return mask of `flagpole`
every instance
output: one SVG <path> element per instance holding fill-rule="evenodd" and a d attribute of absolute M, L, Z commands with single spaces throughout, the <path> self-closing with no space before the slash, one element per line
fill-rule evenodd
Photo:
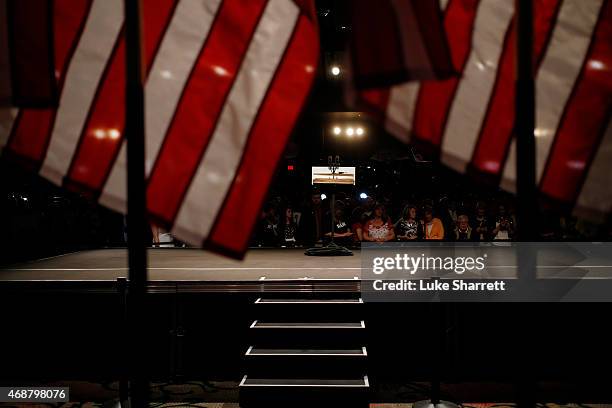
<path fill-rule="evenodd" d="M 517 230 L 520 241 L 534 241 L 536 232 L 537 197 L 536 180 L 536 146 L 534 133 L 535 127 L 535 96 L 533 66 L 533 5 L 531 0 L 516 0 L 517 35 L 516 74 L 516 98 L 515 102 L 516 116 L 515 128 L 516 132 L 516 165 L 517 213 L 518 221 Z"/>
<path fill-rule="evenodd" d="M 516 97 L 515 102 L 516 174 L 517 210 L 517 229 L 519 241 L 526 242 L 536 241 L 537 225 L 536 147 L 535 134 L 535 96 L 533 50 L 533 7 L 532 0 L 515 0 L 516 10 L 515 14 L 517 27 L 516 50 Z M 535 271 L 536 265 L 535 248 L 528 244 L 519 245 L 518 250 L 519 267 L 518 271 L 519 285 L 525 288 L 531 287 L 536 275 Z M 517 408 L 531 408 L 536 406 L 535 387 L 535 380 L 529 367 L 525 367 L 517 381 Z M 527 366 L 532 360 L 532 350 L 528 347 L 521 347 L 523 360 L 521 364 Z"/>
<path fill-rule="evenodd" d="M 147 274 L 146 230 L 149 228 L 146 217 L 145 151 L 144 98 L 144 80 L 142 51 L 141 0 L 125 0 L 126 78 L 126 116 L 125 135 L 127 142 L 127 217 L 129 284 L 128 299 L 129 337 L 128 353 L 130 400 L 130 408 L 146 407 L 148 399 L 148 385 L 146 355 L 144 351 L 144 317 Z"/>

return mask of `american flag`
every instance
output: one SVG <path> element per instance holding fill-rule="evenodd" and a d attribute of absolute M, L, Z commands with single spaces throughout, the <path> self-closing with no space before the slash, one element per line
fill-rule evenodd
<path fill-rule="evenodd" d="M 351 0 L 351 6 L 354 31 L 351 44 L 352 68 L 352 79 L 357 87 L 391 86 L 405 81 L 439 79 L 448 78 L 456 74 L 450 55 L 441 19 L 441 11 L 437 0 L 379 0 L 374 3 L 368 0 Z"/>
<path fill-rule="evenodd" d="M 238 256 L 243 254 L 277 163 L 310 89 L 318 62 L 319 42 L 312 4 L 304 0 L 145 0 L 143 4 L 144 55 L 147 73 L 145 96 L 147 199 L 149 217 L 182 240 Z M 123 0 L 54 0 L 52 10 L 55 75 L 60 89 L 58 107 L 45 109 L 3 109 L 0 113 L 0 146 L 3 156 L 22 162 L 56 184 L 87 192 L 104 205 L 121 212 L 126 212 L 126 148 L 123 138 L 125 122 L 125 47 Z"/>
<path fill-rule="evenodd" d="M 516 176 L 516 147 L 513 139 L 515 86 L 514 79 L 516 25 L 512 0 L 441 0 L 443 24 L 454 66 L 461 76 L 440 81 L 409 82 L 385 88 L 370 89 L 359 94 L 359 99 L 364 107 L 383 121 L 387 130 L 401 140 L 420 145 L 438 155 L 442 163 L 460 172 L 464 172 L 499 183 L 505 189 L 514 191 Z M 537 180 L 541 194 L 551 202 L 572 208 L 575 214 L 599 221 L 612 212 L 612 127 L 610 119 L 612 110 L 612 2 L 608 0 L 534 0 L 534 39 L 533 48 L 535 60 Z"/>

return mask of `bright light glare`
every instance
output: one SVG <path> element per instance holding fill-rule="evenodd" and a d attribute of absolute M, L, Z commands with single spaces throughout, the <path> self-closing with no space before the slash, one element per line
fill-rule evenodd
<path fill-rule="evenodd" d="M 108 133 L 110 138 L 114 140 L 117 140 L 120 136 L 120 134 L 119 130 L 115 129 L 110 129 Z"/>
<path fill-rule="evenodd" d="M 341 133 L 341 128 L 337 126 L 333 128 L 333 131 L 334 135 L 340 135 Z"/>
<path fill-rule="evenodd" d="M 332 75 L 337 76 L 339 75 L 341 71 L 339 66 L 332 66 L 330 71 Z"/>
<path fill-rule="evenodd" d="M 354 134 L 354 129 L 352 127 L 348 127 L 346 130 L 346 132 L 347 136 L 352 137 Z"/>
<path fill-rule="evenodd" d="M 359 197 L 362 199 L 366 199 L 368 196 L 365 192 L 361 192 Z"/>
<path fill-rule="evenodd" d="M 98 139 L 103 139 L 105 136 L 105 131 L 102 129 L 96 129 L 94 132 L 94 136 Z"/>
<path fill-rule="evenodd" d="M 320 194 L 321 200 L 325 200 L 327 198 L 326 194 L 322 193 L 321 196 Z"/>
<path fill-rule="evenodd" d="M 360 127 L 359 126 L 356 130 L 356 134 L 359 136 L 362 136 L 364 133 L 364 129 Z"/>
<path fill-rule="evenodd" d="M 602 61 L 596 60 L 592 60 L 589 64 L 592 69 L 601 70 L 603 70 L 605 67 L 604 63 Z"/>

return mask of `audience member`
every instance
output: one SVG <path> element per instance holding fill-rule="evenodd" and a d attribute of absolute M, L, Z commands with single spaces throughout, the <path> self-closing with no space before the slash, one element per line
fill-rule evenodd
<path fill-rule="evenodd" d="M 264 210 L 263 217 L 260 221 L 258 229 L 258 239 L 260 244 L 264 246 L 275 246 L 279 244 L 279 231 L 278 224 L 279 222 L 275 207 L 269 203 Z"/>
<path fill-rule="evenodd" d="M 506 212 L 506 207 L 502 204 L 498 206 L 498 211 L 495 222 L 495 226 L 491 234 L 493 240 L 512 240 L 514 233 L 514 226 L 513 219 Z"/>
<path fill-rule="evenodd" d="M 453 239 L 456 241 L 473 241 L 477 240 L 477 234 L 474 233 L 469 223 L 469 217 L 465 214 L 460 214 L 457 218 L 457 224 L 454 230 L 454 234 Z"/>
<path fill-rule="evenodd" d="M 389 217 L 386 213 L 385 207 L 381 204 L 377 204 L 374 208 L 371 219 L 365 223 L 363 234 L 365 241 L 370 241 L 381 242 L 393 240 L 395 237 L 393 226 Z"/>
<path fill-rule="evenodd" d="M 416 209 L 415 205 L 409 205 L 404 208 L 402 213 L 402 217 L 398 220 L 394 226 L 397 239 L 400 241 L 405 241 L 421 239 L 423 235 L 421 225 L 417 220 Z"/>
<path fill-rule="evenodd" d="M 426 207 L 424 210 L 424 234 L 425 240 L 444 240 L 444 227 L 441 220 L 438 218 L 433 217 L 433 211 L 431 207 Z"/>
<path fill-rule="evenodd" d="M 344 246 L 352 244 L 353 238 L 353 233 L 348 223 L 345 219 L 344 214 L 342 208 L 335 208 L 335 221 L 334 225 L 327 229 L 325 236 L 331 238 L 331 232 L 333 227 L 334 237 L 334 241 L 341 245 L 345 245 Z"/>
<path fill-rule="evenodd" d="M 354 235 L 353 236 L 354 242 L 356 243 L 360 242 L 364 240 L 363 235 L 363 227 L 367 221 L 367 217 L 364 212 L 364 210 L 360 207 L 358 207 L 353 210 L 352 215 L 352 222 L 351 229 Z"/>
<path fill-rule="evenodd" d="M 323 211 L 321 203 L 321 196 L 318 191 L 314 191 L 310 197 L 310 201 L 302 212 L 302 214 L 299 231 L 299 238 L 305 245 L 309 246 L 313 245 L 317 242 L 319 242 L 322 236 L 323 222 Z"/>
<path fill-rule="evenodd" d="M 295 246 L 297 239 L 297 230 L 298 226 L 294 216 L 293 208 L 289 205 L 285 210 L 283 221 L 281 224 L 281 231 L 280 235 L 281 239 L 281 245 L 290 246 Z"/>
<path fill-rule="evenodd" d="M 478 203 L 477 207 L 475 220 L 473 225 L 473 229 L 476 235 L 475 238 L 478 241 L 486 241 L 489 239 L 490 231 L 490 224 L 488 218 L 486 214 L 486 209 L 483 203 Z"/>

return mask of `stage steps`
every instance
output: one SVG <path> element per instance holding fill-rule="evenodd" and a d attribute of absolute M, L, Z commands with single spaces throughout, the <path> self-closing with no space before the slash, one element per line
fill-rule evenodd
<path fill-rule="evenodd" d="M 319 298 L 277 298 L 269 297 L 256 299 L 252 309 L 255 318 L 250 325 L 247 338 L 251 342 L 244 355 L 244 376 L 240 384 L 240 404 L 241 408 L 308 407 L 368 407 L 369 383 L 367 372 L 366 324 L 363 318 L 363 301 L 359 298 L 332 298 L 328 296 Z"/>

